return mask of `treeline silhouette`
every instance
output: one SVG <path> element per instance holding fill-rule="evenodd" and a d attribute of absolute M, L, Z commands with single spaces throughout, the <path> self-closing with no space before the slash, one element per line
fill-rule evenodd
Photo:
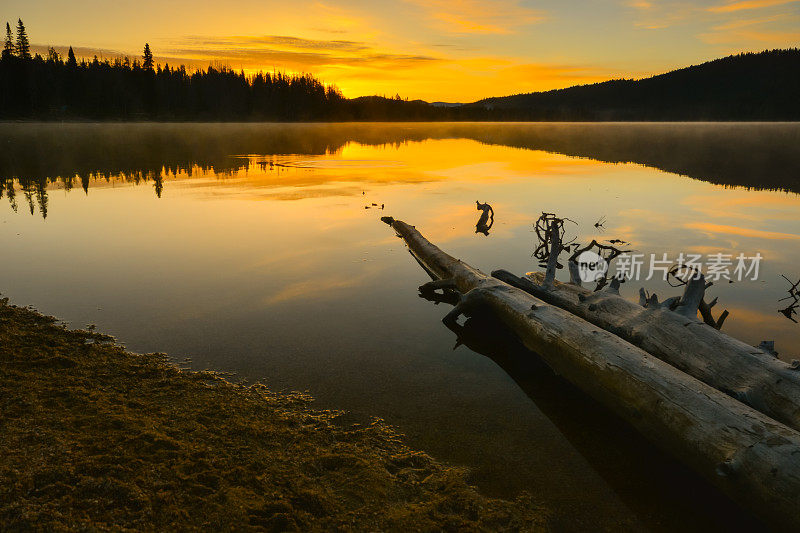
<path fill-rule="evenodd" d="M 66 60 L 52 47 L 45 57 L 32 53 L 24 23 L 19 19 L 15 35 L 8 23 L 0 65 L 0 119 L 55 120 L 260 121 L 667 121 L 800 120 L 800 49 L 791 49 L 739 54 L 641 80 L 622 79 L 558 90 L 486 99 L 460 106 L 435 106 L 423 101 L 375 96 L 346 99 L 337 88 L 306 74 L 260 73 L 249 76 L 226 67 L 210 67 L 190 72 L 185 66 L 157 65 L 147 43 L 140 58 L 78 60 L 70 46 Z"/>
<path fill-rule="evenodd" d="M 636 163 L 720 185 L 800 193 L 800 124 L 737 123 L 653 124 L 594 123 L 496 124 L 446 123 L 430 124 L 283 124 L 259 123 L 167 124 L 153 123 L 119 124 L 90 124 L 0 123 L 0 198 L 6 195 L 15 210 L 23 202 L 33 214 L 36 207 L 46 217 L 48 189 L 82 187 L 86 193 L 96 180 L 151 184 L 159 196 L 167 178 L 208 171 L 222 178 L 263 164 L 274 154 L 296 154 L 319 155 L 334 153 L 351 142 L 372 146 L 399 146 L 409 142 L 444 139 L 469 139 L 485 144 L 545 151 L 615 163 Z M 231 154 L 261 154 L 261 157 L 235 156 Z"/>
<path fill-rule="evenodd" d="M 8 24 L 3 54 L 0 60 L 0 117 L 11 119 L 62 119 L 77 118 L 131 120 L 142 119 L 165 120 L 305 120 L 315 118 L 334 118 L 338 106 L 346 100 L 334 86 L 328 86 L 309 75 L 289 75 L 282 73 L 260 73 L 249 77 L 224 67 L 189 72 L 184 66 L 155 65 L 149 45 L 145 45 L 143 60 L 126 58 L 77 60 L 71 46 L 65 61 L 52 47 L 46 58 L 38 54 L 31 56 L 29 47 L 19 46 L 28 41 L 24 26 L 20 19 L 15 40 Z"/>

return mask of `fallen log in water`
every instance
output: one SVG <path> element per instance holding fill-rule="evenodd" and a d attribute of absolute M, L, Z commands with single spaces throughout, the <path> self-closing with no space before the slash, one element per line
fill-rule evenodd
<path fill-rule="evenodd" d="M 660 305 L 652 299 L 642 302 L 645 306 L 623 299 L 618 292 L 618 284 L 613 282 L 601 290 L 593 292 L 577 285 L 556 282 L 548 284 L 543 274 L 537 273 L 521 278 L 503 270 L 491 272 L 493 276 L 580 317 L 605 330 L 610 331 L 673 366 L 781 422 L 800 431 L 800 372 L 765 351 L 747 344 L 725 334 L 697 319 L 697 310 L 702 299 L 703 280 L 688 284 L 684 295 L 675 311 L 670 310 L 669 305 Z"/>
<path fill-rule="evenodd" d="M 800 433 L 776 421 L 662 361 L 617 336 L 574 315 L 494 278 L 450 256 L 428 241 L 412 226 L 385 216 L 383 221 L 391 225 L 428 272 L 439 278 L 420 287 L 423 292 L 439 289 L 457 290 L 461 300 L 444 319 L 450 322 L 478 307 L 490 311 L 516 333 L 528 348 L 538 353 L 552 369 L 619 415 L 652 441 L 694 469 L 740 504 L 751 509 L 770 522 L 787 528 L 800 526 Z"/>

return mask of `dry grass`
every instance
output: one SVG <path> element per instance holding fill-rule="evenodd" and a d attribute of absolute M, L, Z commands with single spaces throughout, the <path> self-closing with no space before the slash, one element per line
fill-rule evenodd
<path fill-rule="evenodd" d="M 160 530 L 330 530 L 526 530 L 543 528 L 545 514 L 524 498 L 514 502 L 485 498 L 466 483 L 464 470 L 447 467 L 404 445 L 400 436 L 379 420 L 368 426 L 339 427 L 335 422 L 336 413 L 310 409 L 308 396 L 275 394 L 261 385 L 234 385 L 215 373 L 182 371 L 170 364 L 162 354 L 130 354 L 106 336 L 86 330 L 69 331 L 53 318 L 0 301 L 0 529 L 17 530 L 111 529 Z"/>

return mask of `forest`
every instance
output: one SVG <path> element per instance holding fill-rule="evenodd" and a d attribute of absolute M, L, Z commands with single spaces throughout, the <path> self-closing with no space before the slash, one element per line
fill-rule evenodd
<path fill-rule="evenodd" d="M 46 57 L 33 53 L 23 21 L 19 19 L 14 32 L 8 22 L 0 65 L 0 120 L 218 121 L 665 121 L 800 120 L 800 49 L 775 50 L 731 56 L 640 80 L 620 79 L 550 91 L 486 99 L 459 106 L 435 106 L 421 100 L 369 96 L 347 99 L 335 85 L 326 84 L 310 74 L 258 73 L 249 75 L 221 65 L 198 69 L 156 63 L 149 44 L 144 44 L 142 58 L 78 59 L 71 46 L 65 59 L 51 46 Z"/>

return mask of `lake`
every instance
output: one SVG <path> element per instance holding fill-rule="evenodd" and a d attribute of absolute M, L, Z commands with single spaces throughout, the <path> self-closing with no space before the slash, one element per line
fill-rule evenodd
<path fill-rule="evenodd" d="M 674 260 L 681 254 L 761 257 L 757 279 L 718 279 L 708 292 L 719 300 L 714 312 L 731 312 L 722 330 L 752 345 L 772 340 L 782 360 L 800 359 L 800 326 L 778 312 L 788 306 L 787 291 L 800 274 L 800 124 L 420 124 L 30 124 L 0 123 L 0 248 L 3 258 L 0 291 L 18 305 L 30 305 L 80 328 L 92 323 L 136 352 L 162 351 L 189 367 L 234 372 L 234 379 L 261 380 L 275 390 L 308 390 L 320 407 L 345 410 L 344 423 L 383 418 L 406 434 L 410 444 L 446 461 L 471 468 L 471 479 L 487 494 L 511 498 L 524 490 L 552 512 L 555 529 L 732 529 L 752 527 L 751 519 L 544 367 L 499 326 L 478 316 L 459 337 L 440 322 L 449 306 L 420 299 L 416 288 L 429 278 L 379 217 L 389 215 L 412 224 L 448 253 L 488 272 L 501 267 L 519 274 L 537 269 L 533 223 L 543 211 L 571 219 L 566 231 L 580 243 L 618 239 L 634 252 Z M 621 294 L 636 301 L 641 286 L 663 298 L 681 293 L 658 276 L 624 283 Z M 496 216 L 488 235 L 476 233 L 476 201 L 491 203 Z"/>

